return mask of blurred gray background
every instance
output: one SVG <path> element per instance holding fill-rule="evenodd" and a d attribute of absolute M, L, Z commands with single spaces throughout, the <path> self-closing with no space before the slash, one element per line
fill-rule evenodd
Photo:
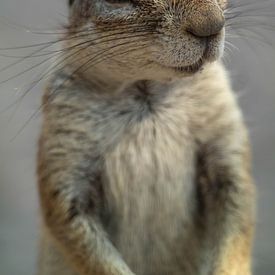
<path fill-rule="evenodd" d="M 39 231 L 39 212 L 35 180 L 35 159 L 37 140 L 40 125 L 39 106 L 43 82 L 33 87 L 24 98 L 20 97 L 31 87 L 32 83 L 46 67 L 36 67 L 22 75 L 18 74 L 47 59 L 48 56 L 26 59 L 23 63 L 20 58 L 7 57 L 6 55 L 21 56 L 26 56 L 38 48 L 8 49 L 4 48 L 36 44 L 55 40 L 54 35 L 30 33 L 32 29 L 55 30 L 60 28 L 62 24 L 66 22 L 66 0 L 0 0 L 0 171 L 0 275 L 31 275 L 35 273 Z M 261 16 L 259 25 L 264 25 L 271 29 L 269 32 L 259 28 L 255 39 L 245 41 L 245 35 L 242 40 L 236 39 L 230 41 L 237 47 L 228 46 L 232 49 L 227 51 L 224 61 L 229 70 L 234 88 L 241 104 L 251 136 L 254 155 L 254 173 L 257 184 L 258 194 L 258 204 L 257 227 L 254 256 L 254 275 L 275 275 L 275 185 L 274 181 L 275 171 L 274 143 L 275 139 L 275 30 L 274 26 L 275 6 L 275 0 L 271 0 L 267 9 L 267 13 L 257 9 L 252 12 Z M 14 62 L 19 62 L 8 69 L 4 68 Z M 258 0 L 258 7 L 265 2 Z M 7 81 L 11 77 L 17 77 Z"/>

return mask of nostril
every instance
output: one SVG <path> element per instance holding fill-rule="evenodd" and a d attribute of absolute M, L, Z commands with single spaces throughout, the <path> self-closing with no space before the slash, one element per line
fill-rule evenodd
<path fill-rule="evenodd" d="M 192 16 L 192 18 L 189 18 L 189 22 L 188 26 L 187 31 L 196 36 L 201 37 L 206 37 L 215 35 L 219 33 L 223 28 L 225 24 L 225 20 L 223 14 L 219 11 L 220 12 L 216 12 L 212 13 L 208 12 L 201 13 L 197 16 Z"/>

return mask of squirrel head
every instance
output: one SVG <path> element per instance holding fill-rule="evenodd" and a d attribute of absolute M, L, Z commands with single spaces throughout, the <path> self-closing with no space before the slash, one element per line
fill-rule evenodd
<path fill-rule="evenodd" d="M 82 47 L 77 59 L 84 59 L 78 64 L 88 71 L 93 69 L 105 74 L 111 74 L 114 78 L 145 79 L 162 79 L 192 75 L 201 69 L 206 64 L 217 60 L 222 55 L 224 42 L 224 27 L 225 23 L 224 12 L 226 5 L 226 0 L 69 0 L 70 14 L 68 32 L 70 45 L 76 45 L 75 49 Z"/>

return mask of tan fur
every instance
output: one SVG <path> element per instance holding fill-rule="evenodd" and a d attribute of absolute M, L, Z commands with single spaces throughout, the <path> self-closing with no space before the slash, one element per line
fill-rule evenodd
<path fill-rule="evenodd" d="M 53 77 L 44 96 L 44 122 L 39 146 L 38 165 L 39 188 L 45 227 L 41 249 L 40 275 L 246 275 L 250 275 L 250 254 L 253 231 L 253 187 L 250 175 L 250 157 L 248 137 L 238 105 L 232 92 L 224 68 L 218 60 L 225 31 L 221 29 L 211 38 L 207 35 L 214 30 L 207 27 L 220 13 L 225 1 L 209 0 L 205 1 L 169 0 L 139 1 L 140 9 L 134 13 L 126 3 L 114 9 L 111 4 L 100 6 L 103 0 L 87 1 L 76 1 L 71 12 L 71 27 L 67 34 L 72 37 L 77 32 L 77 38 L 68 40 L 64 48 L 89 39 L 96 39 L 97 43 L 87 47 L 76 46 L 71 53 L 78 51 L 77 56 L 60 59 L 64 66 Z M 138 26 L 126 31 L 125 45 L 119 40 L 103 42 L 107 34 L 113 37 L 128 24 L 136 22 L 139 26 L 151 18 L 157 19 L 159 24 L 142 29 L 146 34 L 146 39 L 129 37 L 132 32 L 138 33 Z M 90 57 L 98 56 L 98 51 L 105 51 L 103 58 L 87 67 L 79 67 Z M 187 30 L 191 23 L 196 30 L 206 34 L 208 41 L 206 46 L 205 38 L 191 35 Z M 205 20 L 202 10 L 208 10 L 213 17 Z M 111 29 L 106 30 L 106 23 L 113 25 Z M 80 36 L 83 29 L 86 36 Z M 182 29 L 178 29 L 180 21 Z M 132 49 L 144 45 L 137 50 Z"/>

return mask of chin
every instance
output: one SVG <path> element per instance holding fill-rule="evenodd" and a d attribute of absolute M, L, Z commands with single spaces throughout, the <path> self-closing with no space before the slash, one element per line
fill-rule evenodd
<path fill-rule="evenodd" d="M 154 79 L 165 80 L 165 79 L 169 80 L 182 78 L 186 77 L 190 77 L 198 74 L 203 71 L 205 67 L 209 64 L 219 60 L 219 56 L 217 53 L 217 55 L 209 57 L 203 57 L 193 64 L 188 66 L 168 66 L 157 63 L 155 64 L 154 68 L 150 74 L 150 75 L 154 77 Z"/>
<path fill-rule="evenodd" d="M 186 52 L 181 52 L 181 49 L 177 47 L 177 51 L 169 50 L 163 50 L 157 54 L 152 62 L 156 66 L 158 71 L 165 71 L 166 75 L 177 77 L 191 76 L 198 73 L 203 70 L 204 66 L 210 63 L 214 62 L 218 60 L 222 57 L 224 48 L 224 32 L 220 32 L 218 35 L 212 36 L 204 40 L 204 42 L 196 47 L 192 47 L 189 44 L 189 50 Z M 174 51 L 174 56 L 169 54 Z"/>

